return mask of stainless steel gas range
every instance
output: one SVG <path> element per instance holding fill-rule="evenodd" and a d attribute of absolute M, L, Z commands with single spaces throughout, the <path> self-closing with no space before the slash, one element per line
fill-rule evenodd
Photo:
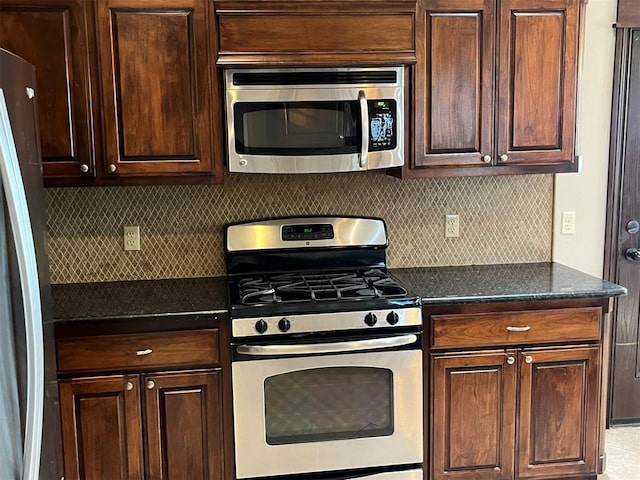
<path fill-rule="evenodd" d="M 418 298 L 405 290 L 386 270 L 387 233 L 383 220 L 372 218 L 330 217 L 279 218 L 231 225 L 225 228 L 225 239 L 232 331 L 233 360 L 232 365 L 236 478 L 304 475 L 304 478 L 388 480 L 421 480 L 423 455 L 421 317 Z"/>

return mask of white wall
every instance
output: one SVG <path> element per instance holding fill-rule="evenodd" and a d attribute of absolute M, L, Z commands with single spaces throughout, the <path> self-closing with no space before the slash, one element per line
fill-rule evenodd
<path fill-rule="evenodd" d="M 612 26 L 616 20 L 617 0 L 589 0 L 586 9 L 586 25 L 578 133 L 578 152 L 584 157 L 581 173 L 555 175 L 553 260 L 562 263 L 598 277 L 602 276 L 608 169 L 609 139 L 612 96 L 612 84 L 615 43 L 615 32 Z M 573 236 L 560 235 L 561 211 L 576 211 L 576 230 Z"/>

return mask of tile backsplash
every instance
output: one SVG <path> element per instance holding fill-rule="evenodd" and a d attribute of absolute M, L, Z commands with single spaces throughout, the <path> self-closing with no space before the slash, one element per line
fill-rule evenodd
<path fill-rule="evenodd" d="M 58 188 L 46 189 L 46 196 L 49 257 L 52 283 L 65 283 L 164 278 L 181 278 L 225 275 L 222 229 L 226 223 L 267 217 L 314 214 L 373 216 L 386 219 L 389 235 L 388 264 L 392 267 L 455 265 L 549 261 L 551 257 L 553 193 L 553 177 L 549 175 L 532 175 L 400 180 L 378 172 L 316 175 L 227 175 L 224 185 Z M 140 225 L 141 251 L 123 251 L 122 230 L 124 225 Z M 444 215 L 453 213 L 460 214 L 460 238 L 444 238 Z"/>

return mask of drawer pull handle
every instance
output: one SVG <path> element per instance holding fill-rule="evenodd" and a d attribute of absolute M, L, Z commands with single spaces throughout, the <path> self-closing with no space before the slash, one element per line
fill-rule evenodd
<path fill-rule="evenodd" d="M 531 326 L 507 326 L 506 329 L 507 331 L 514 332 L 525 332 L 530 330 L 531 328 Z"/>
<path fill-rule="evenodd" d="M 507 364 L 512 365 L 514 364 L 516 360 L 515 357 L 511 356 L 508 356 L 506 362 L 507 360 Z"/>
<path fill-rule="evenodd" d="M 137 350 L 136 353 L 137 356 L 144 356 L 152 353 L 154 351 L 151 349 L 146 349 L 142 350 Z"/>
<path fill-rule="evenodd" d="M 525 361 L 527 364 L 531 364 L 533 361 L 533 357 L 529 355 L 526 355 L 525 357 Z"/>

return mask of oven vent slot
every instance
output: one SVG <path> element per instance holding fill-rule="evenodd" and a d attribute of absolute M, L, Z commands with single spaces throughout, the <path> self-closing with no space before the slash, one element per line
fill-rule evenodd
<path fill-rule="evenodd" d="M 321 71 L 314 72 L 261 72 L 243 73 L 241 72 L 233 74 L 233 84 L 240 86 L 307 85 L 329 85 L 352 84 L 366 84 L 370 83 L 381 84 L 395 84 L 397 81 L 397 71 L 355 71 L 351 72 L 337 71 L 333 72 Z"/>

